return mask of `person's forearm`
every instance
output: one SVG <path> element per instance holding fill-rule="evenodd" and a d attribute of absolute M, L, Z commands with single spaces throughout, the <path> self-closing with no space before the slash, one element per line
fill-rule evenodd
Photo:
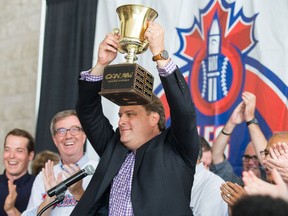
<path fill-rule="evenodd" d="M 90 73 L 92 75 L 99 76 L 103 75 L 105 66 L 98 64 L 96 64 L 92 69 Z"/>
<path fill-rule="evenodd" d="M 230 137 L 230 135 L 233 131 L 235 127 L 235 124 L 234 124 L 228 120 L 228 121 L 225 125 L 222 130 L 218 135 L 214 141 L 212 148 L 212 162 L 213 164 L 217 164 L 221 163 L 224 159 L 224 152 L 227 144 L 228 144 Z"/>
<path fill-rule="evenodd" d="M 70 190 L 71 193 L 77 202 L 79 201 L 84 193 L 84 189 L 82 187 L 76 190 L 71 190 L 73 191 Z"/>
<path fill-rule="evenodd" d="M 256 152 L 256 154 L 261 164 L 263 164 L 263 159 L 260 153 L 260 151 L 262 151 L 266 148 L 267 144 L 267 141 L 259 126 L 260 125 L 254 124 L 250 124 L 248 127 L 252 143 L 254 148 Z"/>
<path fill-rule="evenodd" d="M 14 207 L 15 208 L 8 209 L 10 210 L 5 210 L 6 214 L 9 216 L 20 216 L 21 214 L 18 210 L 18 209 Z"/>
<path fill-rule="evenodd" d="M 55 200 L 56 196 L 52 197 L 49 197 L 47 194 L 45 198 L 43 201 L 40 205 L 38 209 L 37 214 L 45 207 L 49 204 Z M 47 210 L 43 212 L 41 216 L 50 216 L 52 208 L 52 205 L 51 207 L 47 209 Z"/>

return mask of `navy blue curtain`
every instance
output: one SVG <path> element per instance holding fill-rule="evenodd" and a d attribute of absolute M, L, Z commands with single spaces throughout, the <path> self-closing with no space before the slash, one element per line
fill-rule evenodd
<path fill-rule="evenodd" d="M 50 122 L 52 118 L 56 113 L 65 109 L 74 109 L 76 103 L 78 91 L 78 82 L 79 72 L 91 68 L 92 64 L 95 30 L 97 6 L 98 0 L 46 0 L 47 7 L 46 14 L 43 59 L 42 75 L 41 88 L 39 110 L 37 121 L 36 136 L 36 144 L 35 151 L 39 152 L 46 149 L 57 151 L 52 139 L 50 131 Z"/>

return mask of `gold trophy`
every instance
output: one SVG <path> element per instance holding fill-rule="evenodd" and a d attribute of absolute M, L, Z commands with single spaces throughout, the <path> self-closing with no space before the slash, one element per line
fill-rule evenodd
<path fill-rule="evenodd" d="M 140 54 L 146 51 L 148 47 L 148 41 L 144 38 L 144 34 L 148 26 L 148 22 L 156 19 L 158 15 L 156 11 L 148 7 L 143 6 L 141 5 L 130 4 L 126 5 L 123 5 L 117 8 L 116 11 L 120 20 L 121 25 L 121 29 L 114 29 L 113 34 L 121 34 L 121 38 L 119 42 L 120 45 L 118 49 L 119 53 L 126 53 L 126 62 L 124 63 L 107 66 L 104 70 L 102 85 L 100 94 L 106 98 L 119 106 L 134 105 L 141 105 L 149 103 L 152 97 L 153 91 L 154 78 L 152 74 L 136 63 L 137 58 L 136 54 Z"/>

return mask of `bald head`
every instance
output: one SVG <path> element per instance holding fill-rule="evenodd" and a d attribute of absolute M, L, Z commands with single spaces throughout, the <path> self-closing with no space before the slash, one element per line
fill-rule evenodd
<path fill-rule="evenodd" d="M 280 131 L 282 132 L 277 132 L 272 135 L 267 144 L 266 150 L 267 149 L 268 149 L 274 145 L 272 144 L 275 144 L 279 142 L 283 142 L 288 143 L 288 131 Z"/>
<path fill-rule="evenodd" d="M 256 155 L 255 149 L 254 149 L 252 141 L 251 141 L 247 144 L 244 154 L 247 154 L 251 156 L 254 155 Z"/>

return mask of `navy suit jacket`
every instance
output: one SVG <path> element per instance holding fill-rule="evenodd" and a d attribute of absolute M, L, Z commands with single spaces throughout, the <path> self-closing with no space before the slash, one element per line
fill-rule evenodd
<path fill-rule="evenodd" d="M 193 184 L 196 162 L 198 154 L 199 140 L 196 123 L 196 115 L 189 88 L 184 78 L 178 68 L 174 72 L 166 77 L 160 77 L 170 109 L 171 123 L 170 127 L 137 149 L 136 154 L 132 185 L 131 198 L 133 210 L 135 216 L 184 216 L 193 215 L 189 206 L 190 202 L 191 189 Z M 87 137 L 100 157 L 100 161 L 96 170 L 85 192 L 79 202 L 75 207 L 71 215 L 76 216 L 83 215 L 96 216 L 108 215 L 110 188 L 113 178 L 118 172 L 129 150 L 120 142 L 120 137 L 118 129 L 114 131 L 108 119 L 104 116 L 101 101 L 101 97 L 98 93 L 101 89 L 101 81 L 97 82 L 89 82 L 79 80 L 79 98 L 77 103 L 76 110 Z"/>

